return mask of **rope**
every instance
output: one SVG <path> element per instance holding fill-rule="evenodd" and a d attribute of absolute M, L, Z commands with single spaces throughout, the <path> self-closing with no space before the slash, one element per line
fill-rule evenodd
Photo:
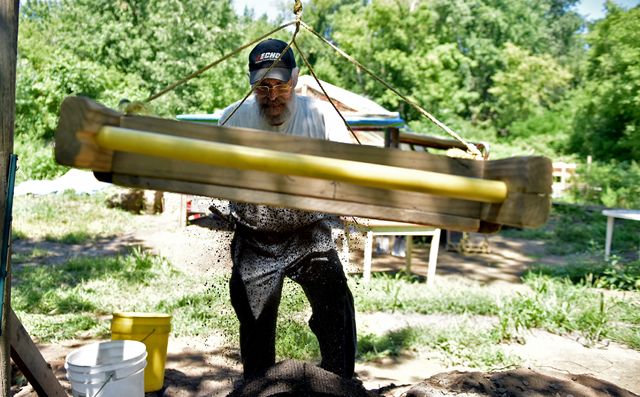
<path fill-rule="evenodd" d="M 225 55 L 219 59 L 202 68 L 186 77 L 168 86 L 159 92 L 150 96 L 143 101 L 147 103 L 157 98 L 174 89 L 178 86 L 198 76 L 213 67 L 252 45 L 285 28 L 296 23 L 299 25 L 298 21 L 290 21 L 246 44 L 233 50 L 232 52 Z"/>
<path fill-rule="evenodd" d="M 356 140 L 360 144 L 359 140 L 341 113 L 326 92 L 308 61 L 298 46 L 295 40 L 301 26 L 331 47 L 343 57 L 356 66 L 363 70 L 386 88 L 391 91 L 448 134 L 463 144 L 475 158 L 485 158 L 477 146 L 467 141 L 416 103 L 401 93 L 351 56 L 316 32 L 301 19 L 303 8 L 301 0 L 295 0 L 293 10 L 296 20 L 288 22 L 227 54 L 215 61 L 182 79 L 168 86 L 159 92 L 150 96 L 142 102 L 131 102 L 124 113 L 134 113 L 144 107 L 144 103 L 147 103 L 159 97 L 201 74 L 252 45 L 285 28 L 294 24 L 296 28 L 290 42 L 274 63 L 270 67 L 265 75 L 269 72 L 289 49 L 293 45 L 300 55 L 312 75 L 331 104 Z M 264 80 L 264 76 L 260 81 L 256 83 L 220 125 L 224 126 L 253 92 L 255 87 Z"/>
<path fill-rule="evenodd" d="M 349 61 L 366 72 L 377 81 L 397 95 L 404 101 L 416 109 L 420 113 L 426 117 L 440 128 L 460 142 L 466 147 L 468 151 L 478 158 L 483 158 L 483 156 L 479 149 L 473 144 L 463 139 L 460 135 L 456 133 L 432 115 L 417 104 L 402 94 L 348 54 L 320 35 L 305 23 L 300 20 L 300 24 L 308 31 L 320 39 L 331 47 L 342 56 Z"/>
<path fill-rule="evenodd" d="M 358 144 L 362 144 L 361 142 L 348 123 L 333 101 L 327 93 L 304 54 L 300 49 L 294 40 L 293 46 L 294 45 L 300 56 L 305 64 L 308 68 L 311 74 L 321 89 L 326 98 L 336 111 L 353 137 L 354 137 Z"/>

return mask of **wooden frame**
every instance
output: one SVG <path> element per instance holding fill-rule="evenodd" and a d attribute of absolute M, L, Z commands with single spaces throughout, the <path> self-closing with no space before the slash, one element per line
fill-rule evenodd
<path fill-rule="evenodd" d="M 202 195 L 232 200 L 318 211 L 343 215 L 421 224 L 461 231 L 497 231 L 502 224 L 520 227 L 538 227 L 546 221 L 550 208 L 551 178 L 551 161 L 543 157 L 521 157 L 492 161 L 469 160 L 416 152 L 402 152 L 398 150 L 325 141 L 247 129 L 222 127 L 203 124 L 141 116 L 126 116 L 86 98 L 70 97 L 63 102 L 56 140 L 56 160 L 63 165 L 95 170 L 99 179 L 127 186 Z M 507 196 L 503 203 L 488 203 L 440 196 L 418 192 L 362 186 L 350 183 L 301 176 L 281 175 L 262 171 L 213 166 L 196 162 L 106 149 L 97 143 L 96 137 L 105 125 L 210 142 L 217 142 L 261 149 L 277 149 L 283 152 L 346 160 L 504 182 L 507 188 Z"/>

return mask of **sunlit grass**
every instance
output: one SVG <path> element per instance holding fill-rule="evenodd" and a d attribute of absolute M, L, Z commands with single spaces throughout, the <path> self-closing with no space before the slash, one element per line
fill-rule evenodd
<path fill-rule="evenodd" d="M 132 220 L 134 215 L 121 210 L 108 208 L 103 204 L 108 192 L 104 192 L 96 195 L 84 195 L 69 193 L 58 195 L 50 195 L 34 196 L 28 195 L 18 196 L 14 199 L 12 231 L 13 239 L 24 239 L 43 240 L 66 243 L 82 243 L 106 236 L 115 235 L 127 230 L 127 224 Z"/>
<path fill-rule="evenodd" d="M 528 273 L 523 280 L 525 287 L 518 290 L 495 288 L 464 279 L 439 278 L 434 286 L 429 288 L 415 276 L 399 273 L 392 275 L 377 273 L 367 285 L 358 277 L 349 277 L 357 312 L 362 314 L 381 312 L 402 315 L 445 315 L 463 319 L 484 316 L 496 320 L 481 329 L 471 321 L 457 322 L 451 327 L 413 326 L 390 330 L 380 334 L 365 330 L 359 334 L 359 359 L 365 361 L 397 356 L 406 351 L 434 351 L 444 363 L 482 368 L 507 367 L 518 363 L 519 359 L 506 353 L 503 344 L 523 340 L 528 329 L 541 329 L 560 334 L 577 334 L 590 344 L 605 340 L 617 341 L 640 351 L 640 294 L 631 290 L 622 296 L 603 294 L 599 283 L 585 279 L 585 272 L 594 270 L 583 264 L 575 264 L 563 273 L 558 269 Z M 104 338 L 109 336 L 110 314 L 115 311 L 162 312 L 172 314 L 172 335 L 177 336 L 197 336 L 222 335 L 230 345 L 238 345 L 238 322 L 229 300 L 228 274 L 208 276 L 183 272 L 164 259 L 138 249 L 125 256 L 92 258 L 79 257 L 60 265 L 28 265 L 48 253 L 45 249 L 35 248 L 30 252 L 14 255 L 13 262 L 26 264 L 15 268 L 12 297 L 12 305 L 33 337 L 41 343 L 76 338 Z M 134 215 L 104 207 L 101 196 L 93 197 L 66 194 L 61 196 L 32 197 L 22 198 L 14 215 L 14 237 L 73 242 L 84 242 L 124 231 Z M 279 358 L 319 359 L 319 344 L 307 324 L 310 314 L 310 306 L 301 288 L 288 280 L 284 287 L 278 321 L 276 351 Z M 612 275 L 610 266 L 607 274 L 612 283 L 636 277 L 635 266 Z"/>
<path fill-rule="evenodd" d="M 547 253 L 562 256 L 578 253 L 592 253 L 600 257 L 603 257 L 607 218 L 599 211 L 587 209 L 579 206 L 558 204 L 553 206 L 549 221 L 543 226 L 537 229 L 526 229 L 522 230 L 510 229 L 501 231 L 502 235 L 514 238 L 544 240 Z M 614 253 L 623 252 L 632 252 L 636 254 L 640 251 L 640 223 L 618 220 L 615 225 L 615 242 L 612 248 Z"/>
<path fill-rule="evenodd" d="M 435 351 L 445 363 L 483 368 L 494 368 L 516 365 L 520 360 L 504 352 L 503 343 L 521 339 L 526 330 L 537 328 L 560 334 L 578 333 L 591 343 L 609 338 L 640 350 L 640 320 L 638 295 L 631 292 L 628 298 L 607 298 L 596 289 L 544 276 L 531 274 L 524 280 L 530 291 L 517 293 L 494 289 L 468 281 L 438 280 L 436 288 L 428 288 L 411 277 L 375 275 L 370 284 L 362 284 L 358 278 L 351 278 L 350 282 L 358 313 L 382 312 L 412 315 L 419 314 L 443 314 L 462 317 L 483 315 L 496 318 L 496 325 L 480 328 L 470 320 L 447 327 L 415 326 L 392 330 L 380 335 L 365 331 L 359 335 L 359 359 L 365 361 L 397 356 L 404 351 Z M 28 266 L 16 269 L 12 305 L 33 337 L 42 342 L 82 337 L 89 338 L 103 338 L 109 335 L 110 314 L 115 311 L 162 312 L 172 314 L 172 334 L 176 336 L 197 336 L 222 335 L 229 344 L 238 345 L 238 323 L 229 301 L 227 276 L 208 277 L 183 273 L 161 258 L 136 250 L 127 256 L 100 258 L 80 258 L 58 266 Z M 286 282 L 279 314 L 276 350 L 279 358 L 319 360 L 319 347 L 307 324 L 310 313 L 309 305 L 300 287 L 291 282 Z"/>

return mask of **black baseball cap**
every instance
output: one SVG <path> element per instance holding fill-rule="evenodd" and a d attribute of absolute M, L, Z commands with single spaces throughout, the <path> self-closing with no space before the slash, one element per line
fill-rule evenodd
<path fill-rule="evenodd" d="M 255 84 L 263 78 L 271 78 L 280 80 L 284 82 L 289 81 L 291 77 L 292 71 L 296 66 L 296 63 L 292 49 L 290 47 L 282 56 L 276 65 L 267 73 L 267 71 L 288 45 L 286 42 L 276 39 L 268 39 L 261 42 L 253 49 L 249 55 L 250 84 Z"/>

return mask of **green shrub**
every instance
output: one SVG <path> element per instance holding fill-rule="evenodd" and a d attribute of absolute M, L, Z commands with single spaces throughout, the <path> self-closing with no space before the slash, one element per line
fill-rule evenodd
<path fill-rule="evenodd" d="M 589 165 L 579 164 L 576 176 L 573 180 L 573 186 L 570 192 L 570 199 L 574 202 L 581 204 L 602 205 L 607 207 L 628 208 L 640 208 L 640 166 L 636 161 L 626 162 L 612 161 L 608 163 L 595 162 Z"/>

